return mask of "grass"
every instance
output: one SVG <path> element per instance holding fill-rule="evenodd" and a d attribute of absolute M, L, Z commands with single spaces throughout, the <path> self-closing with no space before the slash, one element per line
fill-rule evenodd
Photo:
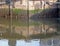
<path fill-rule="evenodd" d="M 37 13 L 42 11 L 42 9 L 38 9 L 36 10 L 30 10 L 29 12 L 33 14 Z"/>
<path fill-rule="evenodd" d="M 14 8 L 13 10 L 15 13 L 26 12 L 27 12 L 27 10 L 19 9 Z M 38 9 L 36 10 L 29 10 L 30 13 L 35 13 L 43 11 L 41 10 L 43 9 Z"/>
<path fill-rule="evenodd" d="M 18 9 L 14 8 L 13 11 L 16 15 L 17 14 L 21 13 L 25 11 L 26 13 L 26 10 L 20 9 Z"/>

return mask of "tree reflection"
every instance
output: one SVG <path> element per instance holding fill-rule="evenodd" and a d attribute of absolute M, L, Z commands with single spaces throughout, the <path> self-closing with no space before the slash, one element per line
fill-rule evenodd
<path fill-rule="evenodd" d="M 8 46 L 16 46 L 16 40 L 11 40 L 13 39 L 9 40 L 8 44 L 10 45 Z"/>

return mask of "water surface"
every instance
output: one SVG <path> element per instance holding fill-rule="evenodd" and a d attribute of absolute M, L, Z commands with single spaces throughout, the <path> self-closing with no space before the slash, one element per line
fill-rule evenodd
<path fill-rule="evenodd" d="M 0 39 L 0 46 L 60 46 L 60 39 L 58 38 L 50 38 L 48 39 L 34 39 L 26 40 L 22 39 L 20 40 L 8 39 Z"/>

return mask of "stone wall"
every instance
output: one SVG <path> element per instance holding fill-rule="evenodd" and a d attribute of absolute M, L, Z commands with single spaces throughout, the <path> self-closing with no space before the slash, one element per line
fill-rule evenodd
<path fill-rule="evenodd" d="M 37 8 L 40 9 L 44 9 L 44 5 L 45 3 L 45 8 L 49 8 L 49 5 L 46 4 L 47 1 L 42 1 L 42 3 L 41 5 L 41 1 L 34 1 L 34 4 L 33 1 L 29 1 L 29 4 L 27 0 L 23 0 L 21 5 L 20 2 L 21 1 L 16 1 L 14 4 L 15 8 L 20 9 L 25 9 L 29 8 L 29 10 L 33 10 Z M 2 5 L 2 8 L 7 8 L 7 5 Z M 49 0 L 49 2 L 54 2 L 53 0 Z M 55 3 L 57 1 L 55 0 L 54 1 Z M 1 9 L 1 5 L 0 7 Z M 11 6 L 12 6 L 12 5 L 11 4 Z M 28 7 L 28 5 L 29 5 L 29 6 Z"/>
<path fill-rule="evenodd" d="M 43 27 L 39 26 L 31 26 L 27 27 L 29 26 L 26 26 L 22 27 L 24 26 L 18 27 L 20 26 L 15 27 L 15 32 L 19 34 L 21 34 L 25 36 L 35 34 L 48 33 L 56 32 L 57 31 L 56 27 L 50 27 L 46 25 L 45 26 L 45 30 Z M 46 33 L 46 29 L 49 27 L 48 31 Z M 43 32 L 43 30 L 44 30 L 44 31 Z"/>

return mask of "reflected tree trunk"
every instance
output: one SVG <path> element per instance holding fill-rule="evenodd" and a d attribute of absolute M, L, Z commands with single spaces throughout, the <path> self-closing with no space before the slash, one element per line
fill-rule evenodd
<path fill-rule="evenodd" d="M 59 14 L 60 10 L 59 7 L 60 9 L 60 4 L 57 4 L 56 8 L 57 6 L 57 31 L 59 31 L 60 33 L 60 19 L 59 21 L 60 17 L 59 19 L 60 15 L 60 12 Z M 57 2 L 60 2 L 60 0 L 57 0 Z"/>
<path fill-rule="evenodd" d="M 16 40 L 12 40 L 12 39 L 8 41 L 9 46 L 16 46 Z"/>
<path fill-rule="evenodd" d="M 52 46 L 54 46 L 53 43 L 53 38 L 52 41 Z"/>
<path fill-rule="evenodd" d="M 40 4 L 42 10 L 42 1 L 40 1 Z"/>
<path fill-rule="evenodd" d="M 15 8 L 15 1 L 13 0 L 13 4 L 12 7 Z"/>
<path fill-rule="evenodd" d="M 35 1 L 33 0 L 34 11 L 35 9 L 35 3 L 34 5 Z M 35 15 L 35 10 L 34 13 Z"/>
<path fill-rule="evenodd" d="M 12 33 L 12 13 L 10 7 L 10 3 L 9 5 L 9 33 Z"/>
<path fill-rule="evenodd" d="M 33 0 L 33 4 L 34 6 L 34 2 L 36 1 Z"/>
<path fill-rule="evenodd" d="M 20 0 L 20 4 L 22 4 L 22 0 Z"/>
<path fill-rule="evenodd" d="M 44 0 L 44 4 L 43 8 L 45 9 L 45 0 Z"/>
<path fill-rule="evenodd" d="M 40 45 L 41 46 L 41 38 L 39 43 Z"/>
<path fill-rule="evenodd" d="M 27 38 L 29 38 L 29 0 L 27 0 Z"/>

